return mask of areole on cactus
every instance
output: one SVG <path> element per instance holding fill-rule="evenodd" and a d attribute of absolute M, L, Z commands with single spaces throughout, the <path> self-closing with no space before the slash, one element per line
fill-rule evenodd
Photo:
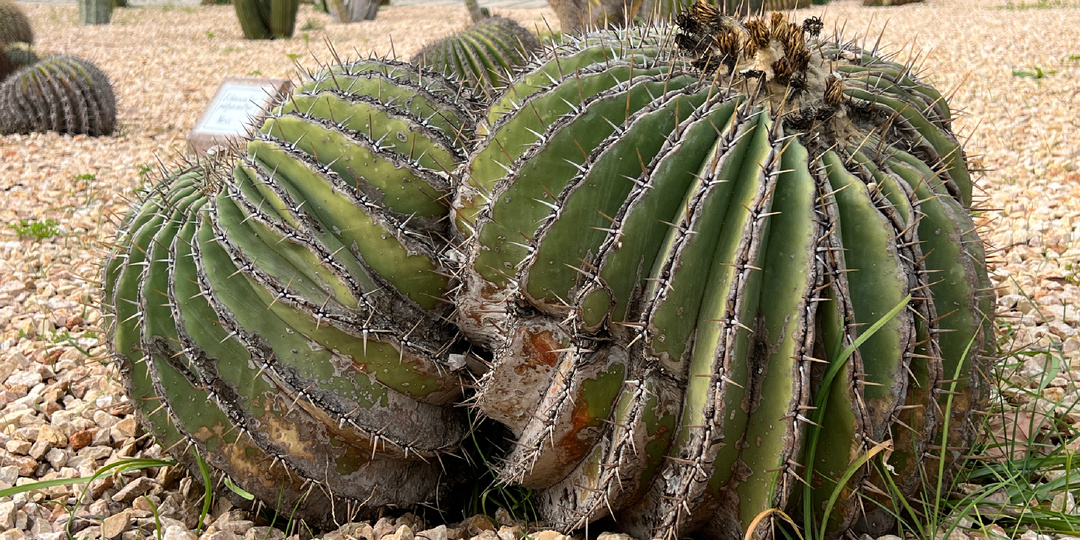
<path fill-rule="evenodd" d="M 773 507 L 829 531 L 888 529 L 886 474 L 902 496 L 914 496 L 942 467 L 949 475 L 974 437 L 971 415 L 987 396 L 980 368 L 991 343 L 991 299 L 982 246 L 970 215 L 971 183 L 945 100 L 903 66 L 820 33 L 816 18 L 797 25 L 779 14 L 739 21 L 700 3 L 678 17 L 676 27 L 649 26 L 566 37 L 516 76 L 500 97 L 482 104 L 457 82 L 405 63 L 379 59 L 344 62 L 308 77 L 249 140 L 246 156 L 179 169 L 151 190 L 129 218 L 105 274 L 105 296 L 114 313 L 113 342 L 145 424 L 168 447 L 190 441 L 218 471 L 271 506 L 298 507 L 305 518 L 324 523 L 377 508 L 432 502 L 461 462 L 455 456 L 471 428 L 461 403 L 506 427 L 514 438 L 497 466 L 501 482 L 532 488 L 545 525 L 569 532 L 610 515 L 618 528 L 639 538 L 665 538 L 697 531 L 714 538 L 739 538 L 757 517 Z M 838 489 L 836 508 L 827 516 L 827 500 Z M 886 457 L 861 461 L 887 446 Z"/>

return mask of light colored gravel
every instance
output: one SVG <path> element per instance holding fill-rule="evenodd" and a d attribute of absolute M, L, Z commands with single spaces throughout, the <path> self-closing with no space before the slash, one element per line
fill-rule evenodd
<path fill-rule="evenodd" d="M 114 78 L 119 101 L 121 132 L 115 137 L 97 139 L 46 134 L 0 137 L 0 488 L 45 479 L 89 475 L 105 463 L 126 456 L 159 456 L 161 449 L 141 438 L 112 367 L 105 359 L 96 283 L 104 248 L 147 168 L 172 161 L 223 76 L 295 77 L 294 59 L 310 69 L 327 56 L 327 39 L 343 54 L 395 51 L 406 58 L 426 41 L 466 25 L 465 9 L 435 6 L 383 7 L 376 22 L 331 26 L 326 16 L 301 8 L 296 39 L 257 43 L 242 40 L 231 7 L 157 6 L 118 10 L 110 26 L 78 27 L 75 6 L 24 5 L 36 28 L 40 49 L 90 58 Z M 964 112 L 955 122 L 973 162 L 989 170 L 981 182 L 980 217 L 984 236 L 994 251 L 992 275 L 1000 289 L 999 316 L 1014 325 L 1012 347 L 1059 348 L 1069 363 L 1042 393 L 1065 406 L 1076 403 L 1080 364 L 1080 172 L 1076 171 L 1080 154 L 1080 8 L 1006 10 L 1004 0 L 937 0 L 895 8 L 866 8 L 847 0 L 831 3 L 822 11 L 829 27 L 846 20 L 847 35 L 869 35 L 872 42 L 887 25 L 884 48 L 916 63 L 939 88 L 949 90 L 953 107 Z M 160 529 L 167 540 L 194 538 L 192 481 L 165 469 L 96 482 L 72 526 L 88 538 L 131 539 L 147 536 L 155 527 L 150 500 L 164 517 Z M 58 538 L 69 513 L 51 500 L 68 502 L 78 489 L 56 487 L 0 501 L 0 540 L 29 537 Z M 522 530 L 474 522 L 442 530 L 406 519 L 348 526 L 324 538 L 452 539 L 480 535 L 490 540 L 509 540 Z M 204 539 L 281 538 L 285 535 L 256 525 L 223 502 L 212 514 L 215 525 L 202 535 Z M 56 221 L 59 235 L 41 240 L 19 236 L 12 227 L 21 221 Z M 502 12 L 530 26 L 558 25 L 551 9 Z M 1034 381 L 1042 367 L 1033 361 L 1019 373 Z M 1019 77 L 1013 71 L 1035 72 L 1038 67 L 1046 75 L 1040 79 Z M 545 533 L 537 540 L 558 540 L 557 534 Z"/>

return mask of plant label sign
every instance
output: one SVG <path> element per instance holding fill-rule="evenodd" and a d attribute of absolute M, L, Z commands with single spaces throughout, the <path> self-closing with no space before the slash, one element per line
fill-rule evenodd
<path fill-rule="evenodd" d="M 250 127 L 257 124 L 278 98 L 290 90 L 291 82 L 285 79 L 238 78 L 230 77 L 224 79 L 188 137 L 189 146 L 196 155 L 204 155 L 213 146 L 226 146 L 235 144 L 248 133 Z"/>

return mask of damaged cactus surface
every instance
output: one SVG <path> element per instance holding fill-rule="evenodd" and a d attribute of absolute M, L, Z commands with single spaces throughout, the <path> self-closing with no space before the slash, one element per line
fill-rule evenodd
<path fill-rule="evenodd" d="M 166 447 L 194 446 L 220 472 L 273 508 L 298 508 L 312 522 L 429 502 L 464 463 L 453 458 L 470 428 L 461 405 L 466 403 L 513 435 L 495 466 L 502 483 L 530 488 L 545 526 L 569 532 L 605 517 L 636 538 L 672 538 L 697 531 L 713 538 L 741 538 L 763 512 L 779 508 L 812 529 L 882 533 L 892 527 L 890 496 L 913 498 L 942 471 L 950 475 L 974 439 L 973 412 L 984 406 L 988 388 L 982 374 L 992 342 L 992 294 L 971 209 L 972 183 L 943 97 L 904 66 L 836 38 L 824 38 L 816 18 L 797 24 L 778 14 L 742 21 L 700 2 L 677 17 L 675 26 L 649 26 L 564 37 L 482 107 L 452 80 L 399 62 L 372 59 L 341 63 L 309 76 L 250 138 L 245 156 L 180 168 L 150 190 L 129 217 L 105 272 L 105 295 L 114 312 L 113 342 L 144 424 Z M 753 535 L 772 535 L 767 518 Z"/>

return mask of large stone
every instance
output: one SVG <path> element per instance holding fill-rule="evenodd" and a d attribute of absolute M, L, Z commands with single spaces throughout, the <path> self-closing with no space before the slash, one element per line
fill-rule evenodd
<path fill-rule="evenodd" d="M 162 536 L 162 540 L 197 540 L 196 535 L 182 526 L 178 525 L 170 525 L 164 530 L 164 534 Z"/>
<path fill-rule="evenodd" d="M 132 513 L 129 509 L 125 511 L 105 518 L 101 522 L 101 537 L 106 540 L 114 540 L 120 537 L 125 530 L 129 527 L 132 517 Z"/>
<path fill-rule="evenodd" d="M 155 481 L 151 478 L 145 477 L 139 477 L 130 482 L 119 491 L 113 495 L 112 500 L 118 502 L 131 503 L 135 498 L 144 494 L 157 485 Z"/>

